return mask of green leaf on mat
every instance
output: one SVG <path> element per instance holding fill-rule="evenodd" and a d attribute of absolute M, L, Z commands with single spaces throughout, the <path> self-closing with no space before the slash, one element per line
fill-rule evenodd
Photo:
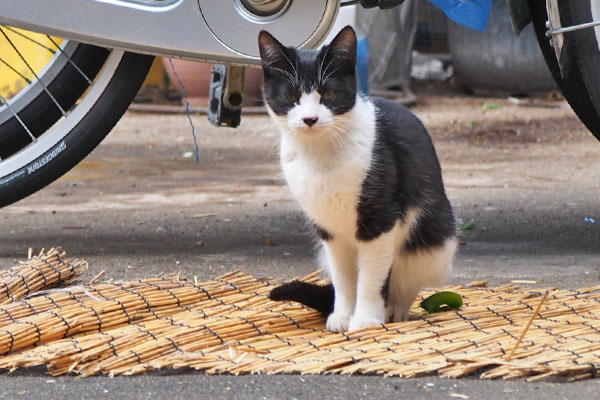
<path fill-rule="evenodd" d="M 420 305 L 426 312 L 428 314 L 436 312 L 446 311 L 450 309 L 457 309 L 461 307 L 463 303 L 462 297 L 458 294 L 454 292 L 446 291 L 442 291 L 434 294 L 428 297 L 421 302 Z"/>
<path fill-rule="evenodd" d="M 475 224 L 474 220 L 470 220 L 472 221 L 462 223 L 458 225 L 458 229 L 461 231 L 473 230 L 475 226 Z"/>
<path fill-rule="evenodd" d="M 501 108 L 501 105 L 497 103 L 493 102 L 489 102 L 491 103 L 484 103 L 483 106 L 484 109 L 489 110 L 497 109 Z"/>

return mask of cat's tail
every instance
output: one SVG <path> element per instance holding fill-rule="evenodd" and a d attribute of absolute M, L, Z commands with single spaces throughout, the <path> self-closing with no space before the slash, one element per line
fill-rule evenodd
<path fill-rule="evenodd" d="M 332 284 L 324 285 L 320 285 L 294 280 L 274 288 L 269 295 L 269 299 L 276 301 L 295 301 L 303 304 L 318 311 L 326 317 L 333 312 L 335 295 L 334 289 Z"/>

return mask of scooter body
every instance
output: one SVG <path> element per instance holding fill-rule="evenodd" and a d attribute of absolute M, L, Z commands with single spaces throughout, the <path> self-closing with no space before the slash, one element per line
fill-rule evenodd
<path fill-rule="evenodd" d="M 29 30 L 42 32 L 77 41 L 140 53 L 180 57 L 189 59 L 248 65 L 259 63 L 258 50 L 255 39 L 262 28 L 268 30 L 285 43 L 302 48 L 315 48 L 321 43 L 331 28 L 339 8 L 339 0 L 127 0 L 1 0 L 0 5 L 0 25 L 8 25 Z"/>

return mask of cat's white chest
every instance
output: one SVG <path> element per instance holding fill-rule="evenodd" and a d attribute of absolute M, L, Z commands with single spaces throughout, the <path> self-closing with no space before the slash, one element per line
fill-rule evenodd
<path fill-rule="evenodd" d="M 365 165 L 346 165 L 328 170 L 324 170 L 311 165 L 310 161 L 297 156 L 294 160 L 283 165 L 284 174 L 292 193 L 312 220 L 321 227 L 333 233 L 342 233 L 354 236 L 356 230 L 357 214 L 357 207 L 366 170 Z"/>
<path fill-rule="evenodd" d="M 357 226 L 357 208 L 362 190 L 363 183 L 371 164 L 375 135 L 375 110 L 371 103 L 357 96 L 355 108 L 344 116 L 345 121 L 342 126 L 336 128 L 338 132 L 344 132 L 337 139 L 322 132 L 321 136 L 309 140 L 300 132 L 287 132 L 283 128 L 280 151 L 281 163 L 284 174 L 292 193 L 313 222 L 330 233 L 351 238 L 355 237 Z"/>

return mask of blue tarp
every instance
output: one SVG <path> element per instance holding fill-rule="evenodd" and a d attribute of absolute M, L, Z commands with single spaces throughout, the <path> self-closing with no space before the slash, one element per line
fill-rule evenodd
<path fill-rule="evenodd" d="M 448 17 L 458 23 L 470 28 L 481 31 L 485 30 L 489 18 L 492 0 L 430 0 L 431 3 L 443 10 Z"/>

